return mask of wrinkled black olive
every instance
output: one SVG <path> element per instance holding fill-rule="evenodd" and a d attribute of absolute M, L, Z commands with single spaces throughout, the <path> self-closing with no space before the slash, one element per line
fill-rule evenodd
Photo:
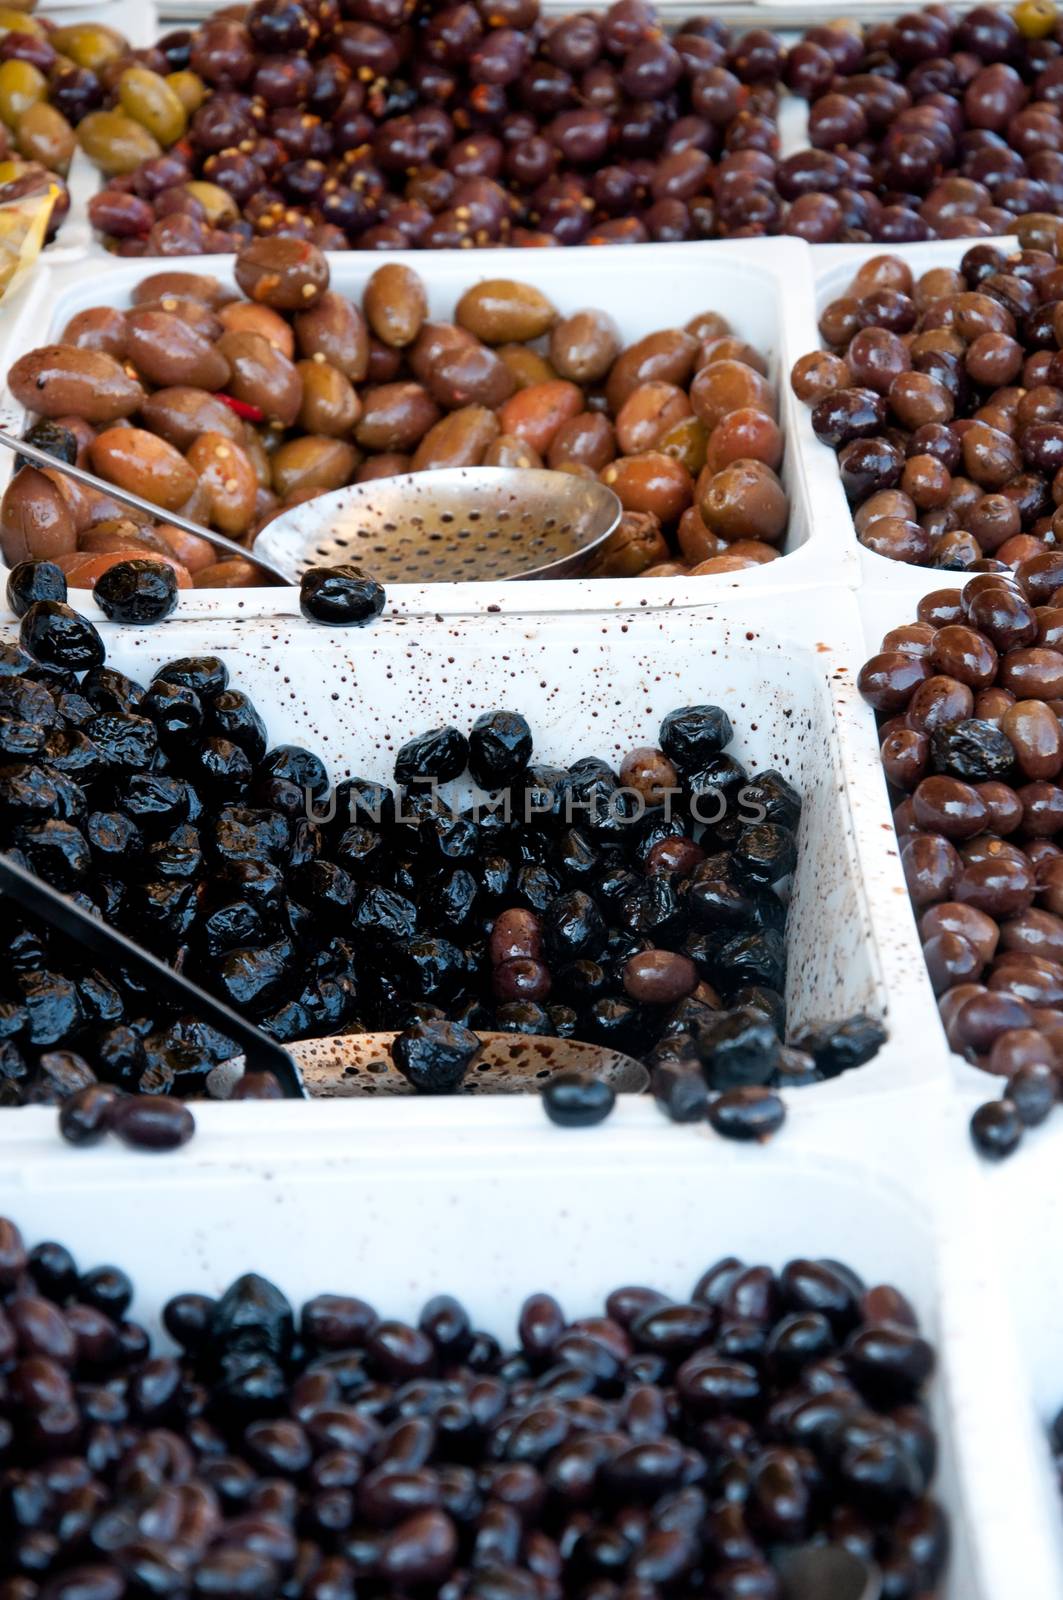
<path fill-rule="evenodd" d="M 419 1093 L 443 1094 L 456 1092 L 480 1048 L 480 1041 L 475 1033 L 457 1024 L 445 1021 L 428 1021 L 416 1024 L 398 1035 L 392 1046 L 393 1059 L 397 1068 Z"/>
<path fill-rule="evenodd" d="M 468 740 L 456 728 L 446 727 L 421 734 L 405 743 L 397 753 L 394 770 L 395 781 L 404 786 L 432 781 L 443 783 L 459 776 L 466 767 L 469 750 Z"/>
<path fill-rule="evenodd" d="M 153 682 L 163 682 L 192 690 L 202 699 L 207 699 L 223 691 L 227 686 L 229 679 L 228 667 L 219 658 L 212 656 L 180 658 L 164 665 L 154 674 Z"/>
<path fill-rule="evenodd" d="M 532 733 L 526 720 L 520 713 L 501 710 L 485 713 L 475 720 L 469 738 L 469 768 L 476 783 L 488 790 L 515 783 L 528 765 L 533 749 Z"/>
<path fill-rule="evenodd" d="M 930 741 L 931 765 L 935 771 L 972 783 L 998 778 L 1009 771 L 1015 763 L 1015 752 L 1010 740 L 994 723 L 972 718 L 934 729 Z"/>
<path fill-rule="evenodd" d="M 65 576 L 60 568 L 53 563 L 45 561 L 25 561 L 17 564 L 9 573 L 6 588 L 7 603 L 16 617 L 22 618 L 34 603 L 45 600 L 63 602 L 67 601 L 67 588 Z"/>
<path fill-rule="evenodd" d="M 22 436 L 29 445 L 68 465 L 76 464 L 78 450 L 78 441 L 73 431 L 51 419 L 41 418 L 29 427 Z M 17 454 L 13 470 L 17 473 L 22 467 L 30 464 L 27 457 Z"/>
<path fill-rule="evenodd" d="M 102 573 L 93 587 L 93 596 L 108 618 L 119 623 L 151 624 L 162 620 L 173 612 L 177 603 L 177 579 L 173 567 L 164 562 L 137 558 L 115 564 Z"/>
<path fill-rule="evenodd" d="M 737 871 L 747 882 L 764 885 L 776 884 L 794 871 L 797 859 L 796 841 L 790 830 L 776 823 L 767 822 L 743 829 L 735 845 L 733 855 Z"/>
<path fill-rule="evenodd" d="M 311 567 L 303 574 L 300 584 L 300 608 L 305 618 L 335 626 L 363 626 L 381 613 L 387 599 L 382 586 L 354 565 L 340 565 L 333 567 Z"/>
<path fill-rule="evenodd" d="M 847 1070 L 860 1066 L 873 1057 L 886 1039 L 885 1029 L 873 1018 L 861 1014 L 839 1023 L 807 1028 L 794 1039 L 795 1046 L 813 1055 L 817 1066 L 826 1078 L 832 1078 Z"/>
<path fill-rule="evenodd" d="M 90 622 L 62 602 L 51 600 L 34 601 L 22 617 L 19 636 L 22 647 L 39 662 L 78 672 L 103 664 L 106 648 L 97 630 Z"/>
<path fill-rule="evenodd" d="M 776 1068 L 780 1047 L 779 1038 L 771 1022 L 755 1011 L 720 1012 L 717 1020 L 697 1027 L 695 1037 L 707 1080 L 714 1089 L 722 1090 L 745 1086 L 762 1086 L 767 1084 Z"/>
<path fill-rule="evenodd" d="M 252 1273 L 237 1279 L 215 1304 L 210 1324 L 210 1345 L 221 1355 L 229 1356 L 255 1354 L 283 1360 L 290 1349 L 294 1336 L 294 1320 L 291 1306 L 280 1290 L 267 1279 Z"/>
<path fill-rule="evenodd" d="M 660 747 L 682 774 L 686 775 L 703 767 L 705 763 L 725 749 L 733 737 L 733 729 L 729 717 L 720 707 L 709 705 L 697 705 L 671 711 L 662 721 L 659 732 Z"/>

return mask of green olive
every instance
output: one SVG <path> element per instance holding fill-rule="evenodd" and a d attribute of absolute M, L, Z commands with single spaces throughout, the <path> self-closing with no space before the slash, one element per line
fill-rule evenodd
<path fill-rule="evenodd" d="M 160 144 L 143 125 L 120 111 L 96 111 L 84 118 L 78 128 L 78 140 L 86 155 L 109 177 L 133 172 L 142 162 L 155 158 L 162 153 Z"/>
<path fill-rule="evenodd" d="M 118 83 L 118 97 L 124 111 L 158 140 L 161 145 L 168 147 L 184 134 L 187 123 L 187 114 L 182 101 L 162 76 L 142 66 L 132 66 L 123 71 Z"/>
<path fill-rule="evenodd" d="M 198 75 L 187 70 L 166 74 L 165 82 L 181 103 L 187 115 L 194 113 L 204 102 L 207 92 L 206 85 Z"/>
<path fill-rule="evenodd" d="M 61 54 L 69 57 L 80 67 L 96 73 L 109 62 L 129 53 L 130 46 L 123 36 L 115 30 L 102 24 L 82 22 L 55 29 L 50 36 L 50 41 Z"/>
<path fill-rule="evenodd" d="M 30 107 L 47 99 L 47 80 L 42 72 L 30 63 L 17 59 L 8 59 L 0 67 L 0 117 L 8 126 L 16 129 L 22 117 Z"/>
<path fill-rule="evenodd" d="M 76 146 L 76 141 L 73 129 L 61 113 L 44 100 L 29 107 L 20 119 L 16 132 L 16 143 L 20 154 L 29 160 L 38 162 L 52 171 L 65 175 Z"/>
<path fill-rule="evenodd" d="M 207 221 L 211 227 L 224 228 L 239 219 L 240 211 L 231 195 L 221 187 L 212 183 L 200 180 L 192 180 L 183 185 L 186 192 L 192 196 L 203 206 Z"/>

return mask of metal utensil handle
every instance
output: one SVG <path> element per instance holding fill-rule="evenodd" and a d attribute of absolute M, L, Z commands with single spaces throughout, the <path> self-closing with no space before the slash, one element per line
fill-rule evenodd
<path fill-rule="evenodd" d="M 171 512 L 99 477 L 84 469 L 57 459 L 41 449 L 0 430 L 0 445 L 27 458 L 35 464 L 58 472 L 86 487 L 94 489 L 121 503 L 148 514 L 153 520 L 165 522 L 204 540 L 238 558 L 250 562 L 281 580 L 287 586 L 292 586 L 292 580 L 286 573 L 267 558 L 256 555 L 252 549 L 244 546 L 175 512 Z"/>
<path fill-rule="evenodd" d="M 193 1012 L 242 1046 L 247 1066 L 272 1072 L 289 1098 L 310 1098 L 295 1061 L 281 1046 L 201 988 L 106 923 L 83 910 L 77 904 L 4 854 L 0 854 L 0 890 L 27 910 L 109 963 L 128 966 L 169 1000 Z"/>

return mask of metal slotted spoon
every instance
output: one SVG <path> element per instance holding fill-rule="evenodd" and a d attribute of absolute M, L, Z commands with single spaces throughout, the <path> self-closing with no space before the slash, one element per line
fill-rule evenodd
<path fill-rule="evenodd" d="M 618 1093 L 644 1093 L 650 1081 L 646 1069 L 632 1058 L 610 1048 L 561 1038 L 486 1032 L 479 1035 L 484 1047 L 457 1093 L 464 1095 L 536 1093 L 548 1079 L 562 1072 L 581 1071 L 607 1081 Z M 313 1098 L 382 1098 L 413 1095 L 413 1088 L 391 1061 L 391 1046 L 397 1035 L 393 1031 L 335 1036 L 295 1042 L 287 1047 L 301 1070 L 303 1081 Z M 208 1092 L 225 1099 L 244 1070 L 243 1057 L 236 1057 L 216 1067 L 208 1079 Z"/>
<path fill-rule="evenodd" d="M 591 552 L 617 527 L 623 510 L 615 493 L 604 484 L 567 473 L 535 469 L 486 467 L 443 469 L 374 480 L 335 491 L 292 507 L 267 525 L 255 541 L 254 552 L 296 582 L 309 566 L 354 563 L 380 582 L 493 581 L 568 576 L 578 572 Z"/>

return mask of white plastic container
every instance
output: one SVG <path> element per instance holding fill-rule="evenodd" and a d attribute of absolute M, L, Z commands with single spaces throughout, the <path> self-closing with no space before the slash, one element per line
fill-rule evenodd
<path fill-rule="evenodd" d="M 836 453 L 817 439 L 812 429 L 810 409 L 791 394 L 789 441 L 796 446 L 805 480 L 805 494 L 817 527 L 821 518 L 843 525 L 858 559 L 861 584 L 895 590 L 916 599 L 931 588 L 956 586 L 964 581 L 964 573 L 944 572 L 890 560 L 859 545 L 838 470 Z M 817 318 L 830 302 L 845 295 L 853 276 L 864 261 L 881 254 L 898 255 L 907 261 L 916 277 L 936 266 L 956 267 L 972 246 L 988 242 L 1008 252 L 1019 247 L 1013 238 L 937 240 L 901 247 L 885 245 L 828 245 L 812 247 L 814 298 L 797 319 L 787 325 L 788 357 L 787 374 L 798 356 L 821 347 Z"/>
<path fill-rule="evenodd" d="M 1050 1454 L 1047 1429 L 1063 1407 L 1063 1266 L 1058 1251 L 1045 1248 L 1045 1241 L 1056 1237 L 1063 1217 L 1058 1177 L 1063 1151 L 1063 1129 L 1054 1118 L 1034 1135 L 1028 1135 L 1016 1156 L 985 1175 L 977 1225 L 999 1261 L 1016 1329 L 1025 1414 L 1031 1419 L 1038 1456 L 1038 1481 L 1045 1510 L 1044 1516 L 1060 1571 L 1063 1575 L 1063 1520 L 1058 1479 Z M 999 1529 L 1003 1543 L 1007 1529 Z"/>
<path fill-rule="evenodd" d="M 557 251 L 410 252 L 388 255 L 413 267 L 426 281 L 431 316 L 449 318 L 464 289 L 484 278 L 515 277 L 543 289 L 564 315 L 592 304 L 613 314 L 627 343 L 666 326 L 678 326 L 710 306 L 728 317 L 737 333 L 765 354 L 779 392 L 784 427 L 793 415 L 785 391 L 784 331 L 811 301 L 810 253 L 800 240 L 745 241 L 639 246 L 637 253 L 580 247 Z M 449 614 L 498 610 L 528 612 L 693 605 L 729 593 L 758 593 L 856 581 L 856 552 L 846 519 L 813 519 L 794 451 L 789 451 L 782 475 L 793 497 L 786 556 L 763 566 L 701 579 L 550 580 L 510 583 L 398 586 L 390 592 L 398 608 Z M 233 284 L 231 256 L 128 260 L 106 257 L 106 268 L 69 266 L 44 279 L 0 341 L 4 375 L 17 356 L 58 337 L 74 312 L 102 303 L 126 307 L 134 284 L 156 272 L 173 269 L 211 273 Z M 298 612 L 297 594 L 280 588 L 182 593 L 182 616 L 292 615 Z M 330 256 L 332 287 L 357 299 L 381 260 L 372 253 L 350 252 Z M 21 430 L 26 419 L 5 388 L 0 393 L 0 407 L 7 426 Z M 11 471 L 11 460 L 0 460 L 0 491 Z"/>
<path fill-rule="evenodd" d="M 33 1135 L 16 1142 L 0 1123 L 0 1213 L 17 1221 L 29 1243 L 56 1237 L 86 1266 L 106 1258 L 129 1272 L 138 1288 L 132 1312 L 157 1332 L 161 1305 L 179 1289 L 218 1293 L 241 1271 L 258 1270 L 277 1282 L 295 1304 L 319 1292 L 357 1292 L 389 1315 L 413 1319 L 429 1295 L 444 1290 L 461 1297 L 479 1326 L 509 1340 L 522 1299 L 535 1289 L 554 1292 L 571 1316 L 597 1311 L 610 1288 L 637 1281 L 683 1297 L 706 1266 L 726 1252 L 778 1267 L 795 1254 L 843 1259 L 872 1282 L 893 1281 L 911 1298 L 940 1359 L 928 1392 L 943 1451 L 934 1491 L 951 1513 L 954 1549 L 944 1600 L 1058 1600 L 1059 1582 L 1039 1432 L 1028 1407 L 999 1270 L 957 1219 L 970 1223 L 970 1160 L 956 1135 L 955 1108 L 933 1095 L 894 1105 L 876 1118 L 794 1119 L 769 1147 L 730 1147 L 706 1130 L 645 1124 L 635 1103 L 622 1103 L 605 1125 L 581 1132 L 552 1128 L 535 1104 L 522 1103 L 522 1125 L 453 1128 L 435 1115 L 442 1101 L 370 1105 L 358 1131 L 331 1118 L 336 1106 L 309 1107 L 296 1135 L 288 1107 L 264 1103 L 197 1108 L 198 1133 L 186 1150 L 165 1159 L 105 1145 L 87 1153 L 62 1146 L 44 1108 L 18 1113 Z M 421 1113 L 397 1127 L 397 1110 Z"/>
<path fill-rule="evenodd" d="M 863 647 L 854 600 L 840 590 L 825 604 L 764 597 L 754 605 L 638 613 L 412 621 L 387 615 L 369 629 L 341 632 L 289 619 L 171 623 L 140 631 L 104 625 L 109 663 L 142 682 L 173 657 L 212 652 L 229 662 L 233 683 L 250 694 L 266 721 L 271 741 L 304 743 L 325 757 L 333 783 L 355 774 L 391 782 L 395 749 L 414 734 L 449 723 L 466 729 L 480 712 L 509 705 L 529 717 L 541 761 L 569 763 L 579 755 L 598 754 L 616 767 L 628 749 L 655 742 L 661 718 L 676 706 L 711 701 L 727 709 L 736 733 L 730 751 L 751 770 L 779 769 L 805 799 L 789 916 L 787 988 L 790 1030 L 864 1011 L 884 1020 L 890 1038 L 873 1062 L 813 1089 L 797 1092 L 802 1111 L 948 1082 L 947 1060 L 902 878 L 880 775 L 874 728 L 854 686 Z M 456 1101 L 443 1110 L 460 1121 L 480 1111 Z M 349 1101 L 333 1109 L 358 1121 L 360 1105 Z M 658 1115 L 647 1103 L 642 1112 L 651 1123 Z"/>

